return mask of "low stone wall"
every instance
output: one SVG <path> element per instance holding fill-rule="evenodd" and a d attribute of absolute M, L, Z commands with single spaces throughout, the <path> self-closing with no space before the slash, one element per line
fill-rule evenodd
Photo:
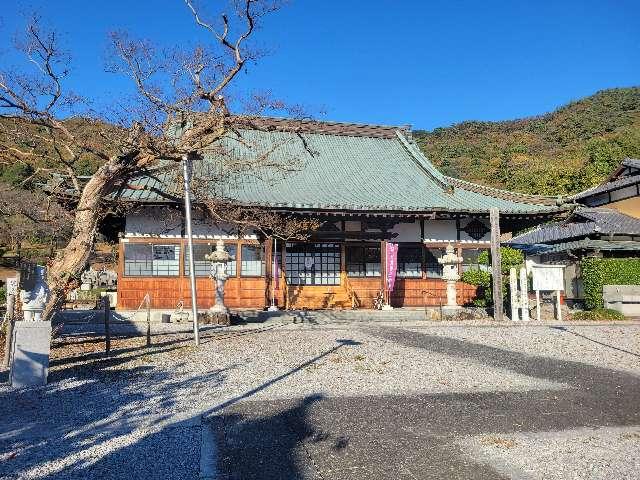
<path fill-rule="evenodd" d="M 603 285 L 603 299 L 604 307 L 618 311 L 626 316 L 640 316 L 640 285 Z"/>

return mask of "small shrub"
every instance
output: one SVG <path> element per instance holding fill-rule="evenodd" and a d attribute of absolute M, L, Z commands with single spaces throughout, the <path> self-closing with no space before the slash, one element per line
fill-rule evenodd
<path fill-rule="evenodd" d="M 572 315 L 572 320 L 590 320 L 594 321 L 601 320 L 625 320 L 625 316 L 621 313 L 615 310 L 602 308 L 597 308 L 597 309 L 585 311 L 581 311 L 577 312 Z"/>
<path fill-rule="evenodd" d="M 482 270 L 469 270 L 462 273 L 461 280 L 466 283 L 477 286 L 477 293 L 476 297 L 472 302 L 474 306 L 481 307 L 486 307 L 493 302 L 491 289 L 492 281 L 492 277 L 490 272 Z"/>
<path fill-rule="evenodd" d="M 524 255 L 522 251 L 508 247 L 500 247 L 501 259 L 501 267 L 502 273 L 508 275 L 511 267 L 520 267 L 524 262 Z M 487 266 L 491 265 L 491 261 L 490 250 L 485 250 L 478 255 L 478 263 Z"/>
<path fill-rule="evenodd" d="M 4 304 L 6 301 L 6 287 L 0 287 L 0 304 Z"/>

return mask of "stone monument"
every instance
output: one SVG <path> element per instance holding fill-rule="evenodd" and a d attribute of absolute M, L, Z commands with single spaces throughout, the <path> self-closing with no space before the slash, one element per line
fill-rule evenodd
<path fill-rule="evenodd" d="M 10 382 L 13 387 L 18 388 L 33 386 L 45 385 L 47 381 L 52 328 L 50 321 L 42 321 L 42 314 L 49 295 L 49 290 L 45 280 L 46 269 L 42 266 L 35 266 L 22 273 L 20 295 L 24 320 L 16 322 L 11 348 L 11 363 Z"/>
<path fill-rule="evenodd" d="M 228 277 L 227 272 L 227 263 L 231 258 L 229 253 L 224 248 L 224 243 L 221 239 L 217 241 L 216 248 L 212 253 L 205 256 L 205 259 L 212 262 L 211 271 L 211 276 L 214 282 L 215 298 L 215 304 L 210 308 L 209 312 L 215 314 L 227 314 L 228 310 L 224 303 L 224 293 L 225 283 Z"/>
<path fill-rule="evenodd" d="M 464 260 L 456 255 L 454 247 L 449 243 L 446 248 L 445 255 L 437 260 L 442 265 L 443 269 L 442 279 L 446 281 L 447 303 L 443 307 L 443 313 L 453 313 L 461 308 L 457 303 L 457 298 L 456 283 L 459 279 L 458 266 Z"/>

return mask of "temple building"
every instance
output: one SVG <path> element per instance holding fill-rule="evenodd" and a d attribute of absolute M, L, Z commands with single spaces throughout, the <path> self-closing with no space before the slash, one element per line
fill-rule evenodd
<path fill-rule="evenodd" d="M 507 244 L 524 251 L 530 260 L 540 263 L 565 264 L 565 297 L 569 303 L 579 303 L 584 297 L 580 268 L 580 260 L 585 257 L 605 257 L 632 258 L 640 256 L 640 159 L 625 159 L 606 181 L 601 184 L 574 195 L 566 200 L 575 202 L 575 208 L 569 216 L 561 221 L 544 224 L 510 239 Z"/>
<path fill-rule="evenodd" d="M 397 280 L 389 301 L 394 307 L 440 305 L 447 297 L 438 260 L 450 242 L 463 259 L 460 269 L 478 268 L 477 255 L 490 245 L 489 208 L 499 208 L 502 234 L 541 224 L 568 209 L 554 198 L 521 194 L 485 187 L 443 175 L 420 151 L 407 127 L 396 127 L 309 121 L 261 119 L 262 128 L 229 132 L 227 158 L 217 158 L 215 153 L 207 154 L 194 169 L 193 182 L 214 198 L 225 198 L 238 205 L 317 220 L 319 226 L 306 240 L 286 240 L 215 220 L 196 204 L 193 213 L 194 254 L 198 308 L 209 308 L 215 300 L 209 262 L 204 257 L 214 249 L 217 239 L 223 239 L 231 258 L 224 302 L 231 308 L 261 309 L 273 302 L 281 308 L 371 308 L 384 283 L 386 242 L 398 243 Z M 160 169 L 137 179 L 120 195 L 129 205 L 119 247 L 118 309 L 137 309 L 146 293 L 151 296 L 152 308 L 174 310 L 179 304 L 187 308 L 191 304 L 180 169 Z M 208 173 L 244 160 L 262 165 L 233 177 L 219 176 L 209 182 Z M 469 302 L 476 292 L 473 286 L 460 283 L 457 290 L 460 305 Z M 279 278 L 273 281 L 274 264 Z M 256 159 L 269 157 L 269 161 L 259 163 Z"/>

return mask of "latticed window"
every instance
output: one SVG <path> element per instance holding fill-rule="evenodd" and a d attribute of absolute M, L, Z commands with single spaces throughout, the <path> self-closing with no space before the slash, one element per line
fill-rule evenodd
<path fill-rule="evenodd" d="M 265 276 L 265 260 L 264 247 L 261 245 L 251 245 L 243 244 L 241 252 L 241 276 Z"/>
<path fill-rule="evenodd" d="M 445 248 L 427 248 L 425 251 L 425 266 L 426 274 L 427 278 L 441 278 L 443 270 L 441 265 L 438 261 L 445 253 Z"/>
<path fill-rule="evenodd" d="M 211 273 L 211 262 L 205 259 L 205 255 L 209 254 L 216 248 L 215 244 L 210 244 L 194 243 L 193 247 L 194 255 L 194 268 L 196 276 L 209 276 Z M 227 276 L 236 276 L 236 261 L 237 245 L 234 243 L 225 243 L 225 249 L 229 254 L 231 258 L 227 265 Z M 188 249 L 185 249 L 184 262 L 184 272 L 185 276 L 189 276 L 189 254 Z"/>
<path fill-rule="evenodd" d="M 340 245 L 333 243 L 287 243 L 286 248 L 286 274 L 287 282 L 291 285 L 340 285 L 340 266 L 341 260 Z"/>
<path fill-rule="evenodd" d="M 180 245 L 172 244 L 166 245 L 154 244 L 129 243 L 124 245 L 124 276 L 179 276 Z"/>
<path fill-rule="evenodd" d="M 381 251 L 379 245 L 346 245 L 346 262 L 347 274 L 352 277 L 376 277 L 381 275 Z"/>
<path fill-rule="evenodd" d="M 397 257 L 397 276 L 401 278 L 420 278 L 422 275 L 422 246 L 418 245 L 404 244 L 400 243 L 399 245 Z"/>

